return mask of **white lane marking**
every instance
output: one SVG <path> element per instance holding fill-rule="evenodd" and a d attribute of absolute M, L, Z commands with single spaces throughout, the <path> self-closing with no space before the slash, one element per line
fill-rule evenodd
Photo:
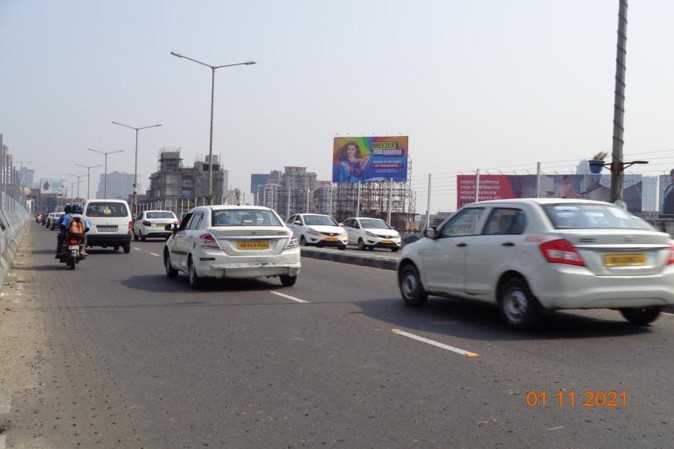
<path fill-rule="evenodd" d="M 150 255 L 158 257 L 160 257 L 160 254 L 155 253 L 151 252 Z"/>
<path fill-rule="evenodd" d="M 309 303 L 309 301 L 304 300 L 288 295 L 274 291 L 271 291 L 271 293 L 277 295 L 291 300 L 300 303 Z"/>
<path fill-rule="evenodd" d="M 6 436 L 4 435 L 0 435 L 0 449 L 5 449 Z"/>
<path fill-rule="evenodd" d="M 426 343 L 431 345 L 463 355 L 469 357 L 475 357 L 479 356 L 478 354 L 460 349 L 432 340 L 423 337 L 396 329 L 392 329 L 392 332 L 412 339 Z"/>
<path fill-rule="evenodd" d="M 674 314 L 672 313 L 666 312 L 662 312 L 663 315 L 672 317 L 673 315 L 674 317 Z"/>
<path fill-rule="evenodd" d="M 141 251 L 141 249 L 137 247 L 132 248 L 137 251 Z"/>

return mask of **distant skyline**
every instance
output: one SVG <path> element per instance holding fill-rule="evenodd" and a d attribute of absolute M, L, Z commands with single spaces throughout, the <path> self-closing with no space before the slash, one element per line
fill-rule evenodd
<path fill-rule="evenodd" d="M 101 165 L 105 158 L 86 149 L 124 152 L 108 155 L 108 170 L 134 174 L 135 131 L 114 125 L 113 120 L 136 128 L 162 123 L 161 127 L 139 131 L 138 174 L 145 189 L 162 148 L 180 148 L 186 167 L 208 155 L 211 83 L 211 69 L 169 54 L 173 51 L 214 66 L 256 60 L 256 65 L 221 68 L 215 74 L 213 154 L 220 156 L 232 186 L 248 192 L 251 175 L 300 165 L 318 174 L 318 180 L 330 180 L 333 138 L 337 136 L 408 135 L 413 187 L 417 192 L 417 212 L 425 211 L 428 176 L 433 176 L 432 210 L 452 210 L 456 199 L 455 175 L 474 173 L 534 173 L 538 161 L 546 173 L 571 172 L 581 160 L 599 151 L 611 151 L 618 0 L 512 0 L 457 1 L 347 0 L 339 2 L 246 0 L 236 1 L 119 0 L 114 2 L 79 0 L 0 0 L 0 130 L 16 164 L 35 169 L 35 178 L 71 178 L 67 173 L 86 174 L 74 164 Z M 667 55 L 674 40 L 674 2 L 667 0 L 630 3 L 628 11 L 625 134 L 624 159 L 649 159 L 650 164 L 629 169 L 649 176 L 666 173 L 674 166 L 674 151 L 669 132 L 674 111 L 674 60 Z M 103 173 L 102 167 L 91 171 L 92 181 Z"/>

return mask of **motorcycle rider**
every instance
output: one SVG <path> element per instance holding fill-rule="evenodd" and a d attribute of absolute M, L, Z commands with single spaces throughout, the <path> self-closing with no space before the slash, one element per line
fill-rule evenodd
<path fill-rule="evenodd" d="M 64 215 L 59 218 L 56 223 L 57 227 L 58 227 L 59 231 L 57 235 L 57 245 L 56 249 L 55 258 L 58 259 L 61 257 L 62 246 L 64 237 L 66 233 L 65 229 L 62 225 L 63 219 L 71 213 L 72 208 L 71 204 L 66 204 L 64 208 Z"/>
<path fill-rule="evenodd" d="M 87 241 L 86 232 L 88 232 L 90 228 L 90 222 L 88 218 L 82 216 L 83 212 L 82 206 L 78 203 L 74 203 L 70 208 L 70 212 L 64 215 L 60 225 L 63 231 L 64 235 L 67 233 L 68 223 L 75 217 L 79 217 L 83 221 L 85 229 L 85 233 L 82 237 L 80 244 L 80 255 L 82 258 L 86 258 L 88 254 L 86 253 L 85 249 Z"/>

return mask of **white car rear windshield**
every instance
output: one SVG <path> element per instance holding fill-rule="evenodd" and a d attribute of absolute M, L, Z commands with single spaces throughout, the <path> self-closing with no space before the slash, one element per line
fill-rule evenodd
<path fill-rule="evenodd" d="M 161 211 L 157 212 L 146 212 L 146 218 L 149 219 L 176 219 L 175 215 L 172 212 L 168 211 Z"/>
<path fill-rule="evenodd" d="M 127 206 L 123 203 L 111 202 L 96 202 L 88 205 L 85 214 L 89 217 L 127 217 L 129 213 Z"/>
<path fill-rule="evenodd" d="M 236 210 L 214 210 L 212 213 L 212 226 L 283 226 L 283 224 L 273 212 L 265 210 L 254 210 L 238 209 Z"/>
<path fill-rule="evenodd" d="M 553 226 L 557 229 L 641 229 L 652 230 L 652 227 L 645 222 L 620 208 L 609 204 L 566 204 L 555 204 L 542 206 L 550 220 Z"/>

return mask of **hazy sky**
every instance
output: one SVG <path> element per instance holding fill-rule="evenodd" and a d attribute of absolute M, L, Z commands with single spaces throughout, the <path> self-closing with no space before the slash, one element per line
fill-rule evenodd
<path fill-rule="evenodd" d="M 579 160 L 602 150 L 611 151 L 618 0 L 239 0 L 0 0 L 0 132 L 18 164 L 36 169 L 36 177 L 74 178 L 67 175 L 87 172 L 74 164 L 103 164 L 104 156 L 85 149 L 125 152 L 108 156 L 108 171 L 134 172 L 134 131 L 111 124 L 112 120 L 138 127 L 160 123 L 164 126 L 139 132 L 139 180 L 145 189 L 161 148 L 180 148 L 186 167 L 208 154 L 211 69 L 170 55 L 171 50 L 215 66 L 255 59 L 256 65 L 225 68 L 216 71 L 214 153 L 221 156 L 232 186 L 249 191 L 251 173 L 267 173 L 288 166 L 305 166 L 321 179 L 330 180 L 333 137 L 340 135 L 408 135 L 412 169 L 412 187 L 419 190 L 417 212 L 424 211 L 428 174 L 433 174 L 433 209 L 452 210 L 456 195 L 456 173 L 533 173 L 540 161 L 545 173 L 571 172 Z M 625 160 L 646 159 L 652 162 L 633 171 L 649 176 L 674 168 L 674 145 L 670 142 L 674 116 L 674 26 L 674 0 L 631 1 L 628 16 Z M 92 168 L 92 193 L 93 179 L 103 172 Z"/>

